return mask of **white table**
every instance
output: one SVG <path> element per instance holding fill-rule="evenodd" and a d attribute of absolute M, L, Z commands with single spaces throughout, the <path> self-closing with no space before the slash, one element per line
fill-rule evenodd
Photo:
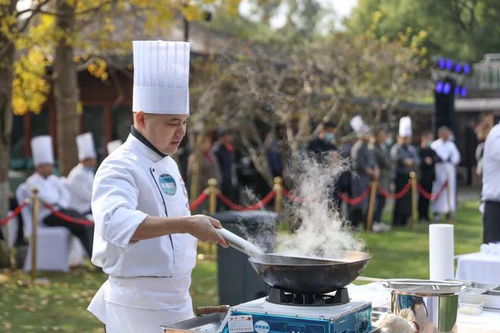
<path fill-rule="evenodd" d="M 500 333 L 500 311 L 494 311 L 484 310 L 478 315 L 467 315 L 459 312 L 457 315 L 457 333 Z M 390 292 L 379 282 L 376 282 L 358 286 L 354 285 L 349 285 L 348 288 L 349 295 L 352 300 L 361 301 L 368 301 L 372 302 L 372 307 L 375 308 L 377 307 L 390 308 Z"/>
<path fill-rule="evenodd" d="M 495 284 L 500 285 L 500 256 L 496 255 L 486 254 L 479 252 L 457 256 L 458 260 L 456 274 L 456 279 L 464 281 L 471 281 L 489 284 Z"/>

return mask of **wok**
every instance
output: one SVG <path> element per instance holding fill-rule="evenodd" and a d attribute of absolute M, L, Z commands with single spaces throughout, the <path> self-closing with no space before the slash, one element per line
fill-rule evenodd
<path fill-rule="evenodd" d="M 336 258 L 299 257 L 288 256 L 276 253 L 264 253 L 252 244 L 238 236 L 224 229 L 217 229 L 220 233 L 228 242 L 234 248 L 248 255 L 250 264 L 266 283 L 273 287 L 292 292 L 309 293 L 324 293 L 333 291 L 341 288 L 347 285 L 357 278 L 363 270 L 371 256 L 367 253 L 356 251 L 338 251 Z"/>
<path fill-rule="evenodd" d="M 290 257 L 277 254 L 266 254 L 258 258 L 250 257 L 249 261 L 253 267 L 266 283 L 273 287 L 292 292 L 309 293 L 327 293 L 341 288 L 347 285 L 357 278 L 366 266 L 369 259 L 370 255 L 366 253 L 357 251 L 339 251 L 336 259 Z"/>

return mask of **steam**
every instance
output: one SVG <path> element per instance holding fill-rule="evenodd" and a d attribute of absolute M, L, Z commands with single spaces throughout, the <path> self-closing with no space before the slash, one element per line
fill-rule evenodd
<path fill-rule="evenodd" d="M 330 258 L 335 258 L 339 250 L 361 250 L 365 244 L 355 236 L 348 222 L 341 217 L 338 211 L 334 210 L 331 204 L 332 198 L 331 194 L 336 180 L 348 166 L 344 160 L 337 159 L 333 164 L 331 156 L 326 156 L 320 161 L 310 156 L 303 158 L 292 158 L 296 162 L 289 171 L 290 178 L 294 183 L 294 195 L 306 200 L 291 203 L 287 208 L 285 214 L 292 225 L 299 226 L 293 234 L 279 234 L 275 247 L 275 251 L 284 254 L 298 256 L 312 256 Z"/>

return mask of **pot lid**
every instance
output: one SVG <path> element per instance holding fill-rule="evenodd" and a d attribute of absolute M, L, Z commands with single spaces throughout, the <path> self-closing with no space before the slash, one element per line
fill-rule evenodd
<path fill-rule="evenodd" d="M 460 281 L 436 280 L 407 279 L 406 279 L 393 279 L 387 281 L 387 287 L 392 289 L 398 292 L 411 293 L 438 294 L 457 294 L 465 289 L 465 284 Z"/>

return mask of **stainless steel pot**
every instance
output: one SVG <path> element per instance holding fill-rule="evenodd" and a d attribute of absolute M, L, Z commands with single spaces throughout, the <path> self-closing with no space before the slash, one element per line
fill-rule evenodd
<path fill-rule="evenodd" d="M 418 326 L 418 332 L 431 333 L 453 333 L 457 331 L 456 324 L 458 305 L 458 294 L 463 291 L 465 287 L 463 283 L 456 281 L 440 281 L 397 279 L 387 281 L 387 286 L 392 289 L 391 294 L 391 311 L 395 314 L 408 318 L 410 315 Z"/>

